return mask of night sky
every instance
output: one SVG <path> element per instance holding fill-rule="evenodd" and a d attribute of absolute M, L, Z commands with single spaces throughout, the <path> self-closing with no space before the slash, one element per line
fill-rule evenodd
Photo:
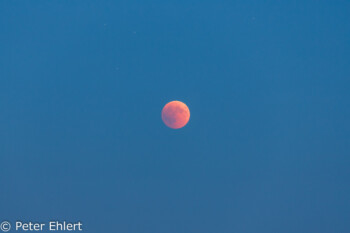
<path fill-rule="evenodd" d="M 254 0 L 222 1 L 194 0 L 160 1 L 129 0 L 119 1 L 0 1 L 0 222 L 17 220 L 43 222 L 51 220 L 83 221 L 84 232 L 102 233 L 348 233 L 350 229 L 350 1 L 264 1 Z M 176 130 L 166 127 L 161 118 L 161 110 L 166 103 L 173 100 L 185 101 L 191 112 L 191 119 L 184 128 Z"/>

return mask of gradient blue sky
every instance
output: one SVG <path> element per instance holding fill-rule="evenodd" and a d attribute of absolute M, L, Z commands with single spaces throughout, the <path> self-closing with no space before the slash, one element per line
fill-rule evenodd
<path fill-rule="evenodd" d="M 75 221 L 80 219 L 84 224 L 84 232 L 163 233 L 269 233 L 273 232 L 294 233 L 350 233 L 350 43 L 350 1 L 222 1 L 194 0 L 160 1 L 0 1 L 0 220 L 44 221 L 55 219 Z M 162 123 L 160 113 L 165 103 L 172 100 L 182 100 L 189 106 L 192 115 L 189 124 L 181 130 L 171 130 Z"/>

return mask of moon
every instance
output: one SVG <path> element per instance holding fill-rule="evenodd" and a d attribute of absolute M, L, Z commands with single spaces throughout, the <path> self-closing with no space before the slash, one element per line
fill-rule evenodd
<path fill-rule="evenodd" d="M 171 101 L 164 106 L 161 113 L 162 119 L 166 126 L 167 126 L 173 129 L 179 129 L 185 126 L 188 122 L 190 118 L 190 113 L 189 109 L 186 104 L 180 101 Z"/>

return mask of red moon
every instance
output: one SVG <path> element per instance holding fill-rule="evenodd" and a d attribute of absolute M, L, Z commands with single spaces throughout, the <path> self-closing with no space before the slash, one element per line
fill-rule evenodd
<path fill-rule="evenodd" d="M 165 105 L 162 111 L 162 119 L 165 124 L 169 127 L 173 129 L 178 129 L 184 127 L 188 122 L 190 118 L 190 113 L 189 109 L 185 103 L 178 101 L 171 101 Z"/>

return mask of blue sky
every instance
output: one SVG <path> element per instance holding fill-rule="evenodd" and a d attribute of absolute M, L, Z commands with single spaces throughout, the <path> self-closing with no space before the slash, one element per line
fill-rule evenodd
<path fill-rule="evenodd" d="M 324 233 L 349 232 L 350 197 L 350 122 L 350 42 L 350 3 L 346 1 L 155 1 L 1 1 L 0 6 L 0 205 L 0 220 L 44 221 L 55 219 L 75 221 L 80 220 L 84 223 L 84 232 L 172 233 L 251 232 L 315 232 Z M 181 130 L 171 130 L 161 122 L 161 108 L 170 100 L 181 100 L 189 106 L 191 113 L 190 123 Z"/>

